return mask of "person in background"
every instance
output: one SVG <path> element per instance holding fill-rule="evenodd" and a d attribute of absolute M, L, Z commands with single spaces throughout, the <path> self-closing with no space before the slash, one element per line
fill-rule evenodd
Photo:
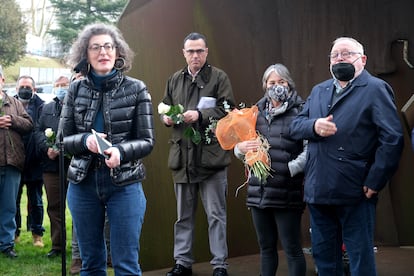
<path fill-rule="evenodd" d="M 186 128 L 191 126 L 200 133 L 204 134 L 212 119 L 217 120 L 226 115 L 225 107 L 234 108 L 234 98 L 230 81 L 225 72 L 207 63 L 208 50 L 205 36 L 198 33 L 191 33 L 184 40 L 183 55 L 188 65 L 173 74 L 167 81 L 165 95 L 162 102 L 167 105 L 180 105 L 184 106 L 183 123 L 176 124 L 172 118 L 164 114 L 161 119 L 166 126 L 171 127 L 172 135 L 168 166 L 172 170 L 177 206 L 177 220 L 174 226 L 174 252 L 175 266 L 168 272 L 166 276 L 183 276 L 192 275 L 192 266 L 194 259 L 192 252 L 196 209 L 198 200 L 198 194 L 200 194 L 209 225 L 209 236 L 210 250 L 213 257 L 211 261 L 214 276 L 227 276 L 227 261 L 228 254 L 226 228 L 227 217 L 226 212 L 227 177 L 227 167 L 230 162 L 230 153 L 222 150 L 217 140 L 208 145 L 202 134 L 200 143 L 196 143 L 185 137 L 184 133 Z"/>
<path fill-rule="evenodd" d="M 51 129 L 56 137 L 59 120 L 63 104 L 63 100 L 67 92 L 69 84 L 69 79 L 65 76 L 61 76 L 54 82 L 54 93 L 56 96 L 52 101 L 44 105 L 36 127 L 36 139 L 38 154 L 42 159 L 43 179 L 47 197 L 47 210 L 50 220 L 52 248 L 47 254 L 47 257 L 52 258 L 60 255 L 62 250 L 62 232 L 61 225 L 62 221 L 61 214 L 61 188 L 59 166 L 59 156 L 58 141 L 52 141 L 48 139 L 45 133 L 45 129 Z M 65 169 L 68 167 L 69 160 L 66 159 Z"/>
<path fill-rule="evenodd" d="M 24 170 L 25 154 L 23 139 L 22 135 L 28 134 L 32 131 L 33 125 L 32 119 L 25 109 L 20 101 L 13 97 L 8 96 L 3 90 L 4 81 L 5 77 L 1 65 L 0 67 L 0 152 L 2 153 L 0 156 L 0 252 L 10 258 L 15 258 L 17 255 L 14 249 L 14 243 L 16 228 L 16 223 L 15 219 L 16 211 L 16 204 L 22 171 Z"/>
<path fill-rule="evenodd" d="M 141 81 L 125 75 L 132 65 L 133 53 L 120 32 L 115 26 L 100 23 L 85 26 L 72 46 L 68 61 L 73 68 L 82 62 L 81 72 L 84 78 L 70 84 L 65 100 L 59 124 L 58 137 L 62 134 L 65 152 L 73 156 L 67 174 L 69 183 L 67 195 L 68 204 L 73 220 L 78 240 L 82 262 L 81 275 L 106 275 L 106 250 L 104 236 L 105 210 L 108 216 L 111 235 L 110 240 L 112 263 L 116 275 L 142 275 L 139 263 L 139 240 L 146 208 L 146 200 L 141 181 L 145 178 L 145 170 L 141 159 L 150 154 L 155 142 L 151 97 L 145 84 Z M 104 138 L 111 143 L 106 149 L 102 148 Z M 96 135 L 91 133 L 96 129 Z"/>
<path fill-rule="evenodd" d="M 397 169 L 403 146 L 403 132 L 395 104 L 392 88 L 384 81 L 371 75 L 365 68 L 367 57 L 364 53 L 364 48 L 357 40 L 347 37 L 340 37 L 334 41 L 329 57 L 332 78 L 316 85 L 307 100 L 302 111 L 292 123 L 289 134 L 295 139 L 308 139 L 308 158 L 305 169 L 304 198 L 310 212 L 312 252 L 320 276 L 343 275 L 342 250 L 343 242 L 349 256 L 351 275 L 359 275 L 370 276 L 377 275 L 374 252 L 374 237 L 377 196 Z"/>
<path fill-rule="evenodd" d="M 42 197 L 43 193 L 43 180 L 42 173 L 41 158 L 39 157 L 37 148 L 38 146 L 35 139 L 35 128 L 33 128 L 32 132 L 23 136 L 26 154 L 24 170 L 22 174 L 16 205 L 17 210 L 16 215 L 17 228 L 15 236 L 17 242 L 19 238 L 22 218 L 21 219 L 20 205 L 23 188 L 26 184 L 28 201 L 28 214 L 27 221 L 28 229 L 32 232 L 33 244 L 36 247 L 44 247 L 42 237 L 45 230 L 43 226 L 44 211 L 43 206 L 43 201 Z M 42 110 L 44 102 L 35 92 L 35 81 L 31 76 L 23 75 L 18 78 L 16 85 L 17 95 L 15 96 L 23 105 L 32 119 L 34 125 L 36 125 Z"/>
<path fill-rule="evenodd" d="M 82 267 L 82 261 L 80 255 L 79 246 L 75 229 L 73 219 L 72 222 L 72 230 L 71 251 L 71 258 L 72 258 L 69 272 L 73 275 L 75 274 L 79 274 Z M 73 74 L 71 78 L 71 82 L 73 82 L 77 80 L 83 79 L 83 76 L 81 72 L 75 68 L 75 74 Z"/>
<path fill-rule="evenodd" d="M 261 276 L 275 276 L 278 266 L 278 238 L 281 243 L 287 256 L 289 275 L 298 276 L 306 274 L 306 263 L 301 244 L 301 220 L 305 205 L 303 198 L 303 171 L 306 161 L 306 141 L 292 139 L 289 134 L 289 125 L 299 112 L 304 102 L 296 92 L 294 82 L 288 69 L 282 64 L 269 65 L 263 74 L 262 83 L 265 94 L 256 104 L 259 111 L 255 129 L 268 141 L 272 173 L 263 183 L 253 175 L 249 178 L 247 187 L 247 205 L 251 212 L 260 248 L 261 264 Z M 236 157 L 243 159 L 248 151 L 257 151 L 261 145 L 260 141 L 256 139 L 237 143 L 234 149 Z"/>

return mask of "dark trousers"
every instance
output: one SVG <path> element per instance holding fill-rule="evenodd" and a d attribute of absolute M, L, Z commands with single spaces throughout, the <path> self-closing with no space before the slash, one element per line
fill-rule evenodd
<path fill-rule="evenodd" d="M 62 250 L 62 244 L 61 240 L 62 234 L 62 229 L 61 225 L 62 221 L 61 214 L 61 194 L 60 196 L 61 185 L 59 175 L 59 173 L 44 173 L 43 177 L 47 198 L 47 211 L 50 221 L 51 229 L 51 233 L 52 249 Z M 67 185 L 65 185 L 65 192 L 66 194 Z"/>
<path fill-rule="evenodd" d="M 306 276 L 306 263 L 301 244 L 301 224 L 302 210 L 290 209 L 267 208 L 263 209 L 252 207 L 251 212 L 255 228 L 260 249 L 261 265 L 261 276 L 275 276 L 278 266 L 278 240 L 280 240 L 287 258 L 289 273 L 290 276 Z"/>
<path fill-rule="evenodd" d="M 350 261 L 350 265 L 351 275 L 356 275 L 373 276 L 377 275 L 375 263 L 375 258 L 373 249 L 374 245 L 373 240 L 374 236 L 375 220 L 376 199 L 363 199 L 359 203 L 351 205 L 327 205 L 307 204 L 310 212 L 311 224 L 312 253 L 318 270 L 318 275 L 325 276 L 343 275 L 342 248 L 344 242 Z"/>
<path fill-rule="evenodd" d="M 25 184 L 27 189 L 28 205 L 28 222 L 27 227 L 32 233 L 37 235 L 42 236 L 45 230 L 42 225 L 43 223 L 44 212 L 43 207 L 42 194 L 43 180 L 37 181 L 27 181 L 25 182 L 21 181 L 17 198 L 16 203 L 16 218 L 15 216 L 17 227 L 15 235 L 20 236 L 21 220 L 22 222 L 20 209 L 23 187 Z"/>

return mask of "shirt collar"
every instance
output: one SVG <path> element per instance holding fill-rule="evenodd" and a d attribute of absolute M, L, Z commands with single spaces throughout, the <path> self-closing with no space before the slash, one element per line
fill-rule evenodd
<path fill-rule="evenodd" d="M 188 73 L 194 78 L 197 76 L 201 69 L 200 69 L 196 72 L 194 73 L 196 74 L 192 74 L 192 73 L 188 65 L 187 69 Z"/>
<path fill-rule="evenodd" d="M 345 90 L 351 85 L 354 80 L 355 79 L 350 80 L 345 87 L 342 88 L 338 80 L 336 79 L 334 79 L 334 83 L 335 91 L 338 95 L 339 94 L 341 93 Z"/>

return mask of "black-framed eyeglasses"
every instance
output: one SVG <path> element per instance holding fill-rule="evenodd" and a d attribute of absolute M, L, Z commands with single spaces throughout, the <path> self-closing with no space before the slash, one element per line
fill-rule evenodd
<path fill-rule="evenodd" d="M 107 52 L 109 53 L 113 51 L 115 47 L 113 44 L 108 42 L 109 43 L 102 44 L 104 45 L 94 44 L 90 45 L 88 48 L 91 52 L 98 53 L 100 52 L 102 48 Z"/>
<path fill-rule="evenodd" d="M 348 51 L 344 51 L 342 52 L 333 52 L 328 55 L 329 58 L 331 59 L 335 59 L 339 57 L 339 54 L 342 58 L 346 59 L 356 54 L 363 54 L 359 52 Z"/>
<path fill-rule="evenodd" d="M 190 55 L 192 55 L 196 53 L 199 55 L 205 52 L 206 50 L 207 49 L 202 49 L 202 48 L 200 49 L 186 49 L 185 52 Z"/>

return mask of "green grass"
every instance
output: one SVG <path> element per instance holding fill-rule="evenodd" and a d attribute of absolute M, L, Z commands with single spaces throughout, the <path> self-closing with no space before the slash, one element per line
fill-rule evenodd
<path fill-rule="evenodd" d="M 21 201 L 22 225 L 20 241 L 15 247 L 18 257 L 14 259 L 10 259 L 1 254 L 0 255 L 0 276 L 51 276 L 62 275 L 61 270 L 62 266 L 60 257 L 50 259 L 46 257 L 47 252 L 51 249 L 50 228 L 50 221 L 46 211 L 47 203 L 45 191 L 43 192 L 44 216 L 43 226 L 46 230 L 43 237 L 44 248 L 33 247 L 32 234 L 26 230 L 27 202 L 26 189 L 24 189 Z M 72 226 L 72 222 L 69 210 L 66 208 L 66 230 L 67 235 L 66 250 L 66 275 L 70 275 L 69 271 L 71 262 L 71 239 L 72 235 L 71 230 Z M 113 270 L 109 268 L 108 275 L 114 275 Z"/>
<path fill-rule="evenodd" d="M 20 71 L 20 67 L 27 67 L 50 68 L 67 68 L 67 67 L 62 60 L 44 57 L 31 55 L 27 55 L 17 63 L 11 66 L 7 67 L 3 67 L 5 75 L 5 83 L 7 84 L 11 83 L 15 83 L 19 75 Z"/>

